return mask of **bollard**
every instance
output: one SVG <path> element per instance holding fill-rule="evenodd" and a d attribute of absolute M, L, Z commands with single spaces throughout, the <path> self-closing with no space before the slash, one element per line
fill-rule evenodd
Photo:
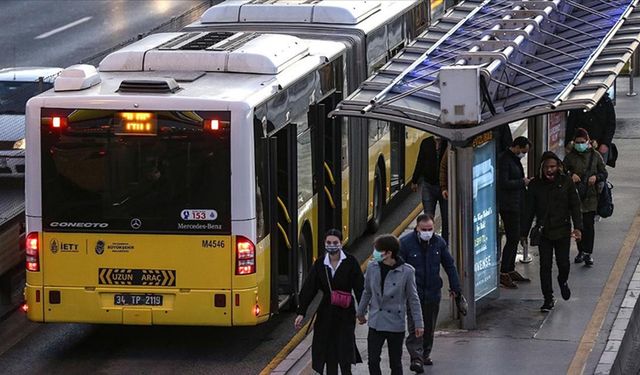
<path fill-rule="evenodd" d="M 532 258 L 529 254 L 528 247 L 528 243 L 526 240 L 521 242 L 521 245 L 523 249 L 523 256 L 520 262 L 526 264 L 532 262 Z"/>
<path fill-rule="evenodd" d="M 634 62 L 635 54 L 632 57 L 629 61 L 630 66 L 629 69 L 629 89 L 627 93 L 626 92 L 626 96 L 632 97 L 637 95 L 637 94 L 634 90 L 634 80 L 636 65 Z"/>

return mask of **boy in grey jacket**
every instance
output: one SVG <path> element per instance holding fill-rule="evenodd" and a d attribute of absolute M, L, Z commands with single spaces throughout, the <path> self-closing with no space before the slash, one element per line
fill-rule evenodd
<path fill-rule="evenodd" d="M 383 235 L 376 238 L 374 242 L 373 260 L 369 263 L 365 276 L 364 291 L 356 312 L 359 323 L 363 324 L 367 322 L 365 316 L 369 308 L 368 357 L 368 366 L 370 374 L 376 375 L 381 374 L 380 357 L 383 344 L 387 340 L 391 372 L 392 375 L 402 374 L 402 347 L 405 331 L 406 310 L 408 303 L 416 326 L 415 333 L 416 337 L 421 337 L 424 331 L 420 303 L 416 287 L 414 268 L 408 264 L 398 255 L 400 246 L 398 239 L 392 235 Z"/>

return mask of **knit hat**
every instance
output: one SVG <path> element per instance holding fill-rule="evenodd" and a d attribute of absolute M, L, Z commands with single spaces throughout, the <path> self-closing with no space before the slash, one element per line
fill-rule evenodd
<path fill-rule="evenodd" d="M 587 130 L 583 128 L 577 128 L 575 131 L 574 135 L 574 139 L 577 138 L 583 138 L 588 140 L 589 138 L 589 134 Z"/>

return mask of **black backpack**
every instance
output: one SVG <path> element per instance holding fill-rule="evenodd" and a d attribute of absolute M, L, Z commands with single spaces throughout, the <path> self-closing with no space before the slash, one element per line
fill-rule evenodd
<path fill-rule="evenodd" d="M 603 187 L 599 195 L 598 200 L 597 214 L 601 217 L 604 218 L 610 217 L 613 213 L 614 209 L 614 206 L 612 194 L 613 185 L 607 180 L 603 183 Z"/>

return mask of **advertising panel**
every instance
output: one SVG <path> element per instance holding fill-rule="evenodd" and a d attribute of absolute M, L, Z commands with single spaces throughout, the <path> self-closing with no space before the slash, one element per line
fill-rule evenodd
<path fill-rule="evenodd" d="M 548 150 L 554 152 L 561 159 L 563 159 L 565 155 L 565 150 L 564 143 L 565 145 L 566 122 L 567 117 L 566 112 L 557 112 L 548 114 L 548 122 L 547 140 Z"/>
<path fill-rule="evenodd" d="M 493 139 L 474 147 L 473 166 L 473 235 L 475 290 L 475 301 L 479 300 L 496 289 L 498 282 L 497 231 L 496 186 L 495 148 Z"/>

